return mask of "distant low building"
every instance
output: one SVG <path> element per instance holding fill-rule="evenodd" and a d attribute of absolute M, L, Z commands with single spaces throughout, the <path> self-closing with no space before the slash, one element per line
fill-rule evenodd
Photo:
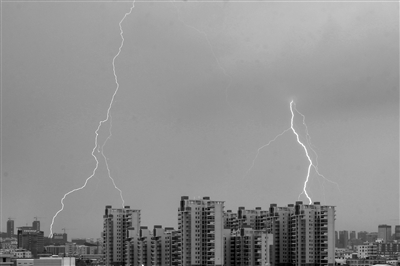
<path fill-rule="evenodd" d="M 45 248 L 46 252 L 52 255 L 56 255 L 65 254 L 66 252 L 65 245 L 47 245 L 49 246 L 45 246 Z"/>
<path fill-rule="evenodd" d="M 65 245 L 65 252 L 67 256 L 72 256 L 76 254 L 76 245 L 75 243 L 67 242 Z"/>
<path fill-rule="evenodd" d="M 68 238 L 66 233 L 54 233 L 51 239 L 50 240 L 52 244 L 56 244 L 63 245 L 68 242 Z"/>
<path fill-rule="evenodd" d="M 18 243 L 17 238 L 4 238 L 6 239 L 2 239 L 0 244 L 0 248 L 3 249 L 16 249 L 18 247 Z"/>
<path fill-rule="evenodd" d="M 14 249 L 16 250 L 12 250 L 11 253 L 12 254 L 14 258 L 32 258 L 32 254 L 31 251 L 24 249 Z"/>
<path fill-rule="evenodd" d="M 400 243 L 378 243 L 376 245 L 377 247 L 377 251 L 378 255 L 395 255 L 400 253 Z"/>
<path fill-rule="evenodd" d="M 0 254 L 0 265 L 3 266 L 10 266 L 14 265 L 14 262 L 12 260 L 12 255 L 10 254 Z"/>
<path fill-rule="evenodd" d="M 79 245 L 83 245 L 87 242 L 86 238 L 73 238 L 72 237 L 71 242 L 76 244 Z"/>
<path fill-rule="evenodd" d="M 382 259 L 347 259 L 346 261 L 347 265 L 353 266 L 367 266 L 379 264 L 386 264 L 386 260 Z"/>
<path fill-rule="evenodd" d="M 52 256 L 54 257 L 50 257 L 35 259 L 17 259 L 16 262 L 15 266 L 75 266 L 75 258 L 73 257 L 56 257 Z"/>
<path fill-rule="evenodd" d="M 359 259 L 363 259 L 372 257 L 376 257 L 377 255 L 377 247 L 376 245 L 371 243 L 372 244 L 364 245 L 356 245 L 357 255 Z"/>

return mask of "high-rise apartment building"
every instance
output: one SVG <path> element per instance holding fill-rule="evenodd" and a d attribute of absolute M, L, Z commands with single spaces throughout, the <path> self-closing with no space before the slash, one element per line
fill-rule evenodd
<path fill-rule="evenodd" d="M 153 230 L 151 231 L 145 226 L 141 226 L 140 229 L 129 228 L 129 237 L 126 243 L 127 250 L 126 257 L 126 265 L 138 266 L 142 266 L 164 265 L 162 266 L 181 265 L 174 256 L 174 251 L 179 248 L 176 242 L 180 238 L 175 238 L 177 232 L 172 228 L 168 227 L 164 229 L 159 225 L 155 225 Z"/>
<path fill-rule="evenodd" d="M 344 230 L 345 231 L 339 231 L 339 243 L 338 248 L 347 248 L 348 244 L 349 236 L 348 231 Z"/>
<path fill-rule="evenodd" d="M 37 230 L 40 231 L 40 221 L 36 220 L 32 222 L 32 227 Z"/>
<path fill-rule="evenodd" d="M 213 201 L 208 197 L 204 197 L 201 199 L 190 199 L 186 196 L 182 196 L 181 199 L 178 211 L 178 229 L 181 235 L 182 253 L 182 265 L 203 265 L 201 266 L 210 265 L 220 266 L 224 265 L 224 241 L 223 237 L 224 221 L 224 201 Z"/>
<path fill-rule="evenodd" d="M 367 242 L 371 243 L 375 242 L 378 238 L 378 232 L 369 232 L 371 233 L 367 233 L 366 236 L 366 240 Z"/>
<path fill-rule="evenodd" d="M 395 231 L 394 240 L 400 241 L 400 225 L 396 225 L 395 227 Z"/>
<path fill-rule="evenodd" d="M 128 237 L 128 228 L 134 227 L 135 228 L 140 228 L 140 210 L 134 210 L 127 206 L 123 208 L 112 208 L 112 206 L 106 206 L 105 210 L 105 214 L 103 217 L 103 250 L 105 262 L 106 265 L 125 265 L 124 259 L 126 256 L 126 247 L 125 243 Z"/>
<path fill-rule="evenodd" d="M 10 219 L 8 219 L 7 222 L 7 237 L 10 238 L 14 236 L 14 220 Z"/>
<path fill-rule="evenodd" d="M 392 236 L 391 229 L 391 225 L 390 225 L 383 224 L 378 226 L 378 239 L 380 239 L 385 243 L 391 241 L 391 234 Z"/>
<path fill-rule="evenodd" d="M 262 207 L 257 207 L 254 209 L 247 210 L 245 207 L 239 207 L 237 213 L 232 213 L 231 209 L 224 213 L 224 228 L 228 228 L 235 231 L 241 228 L 245 225 L 255 230 L 261 230 L 265 229 L 265 219 L 267 211 L 260 208 Z"/>
<path fill-rule="evenodd" d="M 352 240 L 357 239 L 356 235 L 356 231 L 350 231 L 350 240 Z"/>
<path fill-rule="evenodd" d="M 231 265 L 247 265 L 251 266 L 262 265 L 267 265 L 271 260 L 270 256 L 272 247 L 273 235 L 266 232 L 266 216 L 268 211 L 263 210 L 259 207 L 247 210 L 245 207 L 239 207 L 237 213 L 232 213 L 231 209 L 224 213 L 224 243 L 225 241 L 224 261 L 226 266 Z"/>
<path fill-rule="evenodd" d="M 332 206 L 323 206 L 318 202 L 308 205 L 297 200 L 296 204 L 290 204 L 286 207 L 279 207 L 275 204 L 271 204 L 268 212 L 266 216 L 266 224 L 267 232 L 273 234 L 273 245 L 271 259 L 271 264 L 276 266 L 281 265 L 334 265 L 335 251 L 335 208 Z"/>
<path fill-rule="evenodd" d="M 362 231 L 358 232 L 358 240 L 359 238 L 362 242 L 366 242 L 367 240 L 367 236 L 368 232 L 366 231 Z"/>
<path fill-rule="evenodd" d="M 45 251 L 44 250 L 44 240 L 43 242 L 44 233 L 43 231 L 39 231 L 35 229 L 32 227 L 24 226 L 26 227 L 19 227 L 18 230 L 18 248 L 22 248 L 31 251 L 34 258 L 37 258 L 39 253 L 40 254 Z"/>
<path fill-rule="evenodd" d="M 272 241 L 273 239 L 272 234 L 267 234 L 266 231 L 260 230 L 255 230 L 248 225 L 244 225 L 239 229 L 233 232 L 229 229 L 224 230 L 225 249 L 224 256 L 224 261 L 226 266 L 240 266 L 244 265 L 253 266 L 262 266 L 267 265 L 270 261 L 270 250 L 272 246 Z"/>
<path fill-rule="evenodd" d="M 172 231 L 171 232 L 171 239 L 172 237 L 171 244 L 171 265 L 174 266 L 182 266 L 182 237 L 180 231 L 176 230 Z"/>
<path fill-rule="evenodd" d="M 230 210 L 226 210 L 228 211 L 224 212 L 224 227 L 225 229 L 238 230 L 239 228 L 239 226 L 238 213 L 235 213 Z"/>
<path fill-rule="evenodd" d="M 271 257 L 271 265 L 288 265 L 292 263 L 291 258 L 291 223 L 290 225 L 291 216 L 294 211 L 294 205 L 289 203 L 288 207 L 278 207 L 277 204 L 271 204 L 268 212 L 266 216 L 266 228 L 268 233 L 273 234 L 273 247 Z"/>
<path fill-rule="evenodd" d="M 377 256 L 377 246 L 371 243 L 370 244 L 364 245 L 358 245 L 356 246 L 357 256 L 359 258 L 364 259 Z"/>
<path fill-rule="evenodd" d="M 339 238 L 338 231 L 335 231 L 335 247 L 338 248 L 339 244 Z"/>

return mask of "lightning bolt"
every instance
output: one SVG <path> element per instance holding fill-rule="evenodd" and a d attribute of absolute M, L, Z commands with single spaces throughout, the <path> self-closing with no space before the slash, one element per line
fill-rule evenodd
<path fill-rule="evenodd" d="M 113 57 L 112 61 L 113 73 L 116 87 L 110 101 L 107 111 L 106 118 L 100 121 L 96 130 L 95 131 L 95 144 L 92 150 L 91 155 L 96 160 L 96 165 L 91 174 L 85 181 L 84 185 L 78 188 L 76 188 L 68 192 L 62 197 L 61 202 L 62 207 L 56 213 L 53 217 L 50 227 L 50 231 L 49 238 L 51 238 L 53 234 L 53 225 L 56 218 L 59 213 L 63 211 L 64 207 L 64 201 L 67 196 L 86 187 L 88 182 L 95 174 L 98 168 L 99 162 L 95 154 L 96 149 L 97 153 L 101 153 L 101 154 L 104 159 L 108 174 L 108 176 L 112 181 L 115 188 L 119 191 L 122 202 L 122 208 L 124 205 L 124 200 L 122 195 L 122 191 L 117 187 L 113 178 L 112 178 L 107 159 L 104 153 L 104 148 L 107 142 L 111 138 L 112 134 L 111 132 L 112 126 L 112 118 L 110 112 L 116 95 L 118 91 L 120 86 L 118 80 L 115 67 L 115 62 L 121 52 L 125 40 L 123 34 L 122 24 L 126 17 L 131 14 L 134 7 L 135 1 L 134 0 L 131 5 L 130 9 L 122 18 L 119 23 L 121 42 L 117 54 Z M 99 147 L 98 141 L 99 131 L 102 125 L 107 122 L 109 122 L 109 133 L 106 139 L 103 144 Z"/>
<path fill-rule="evenodd" d="M 312 201 L 308 194 L 306 189 L 309 178 L 311 168 L 313 165 L 312 159 L 310 157 L 308 153 L 308 151 L 305 145 L 300 141 L 299 136 L 295 130 L 293 126 L 294 115 L 292 106 L 295 105 L 293 101 L 293 99 L 290 103 L 290 110 L 292 115 L 291 120 L 291 128 L 293 132 L 296 136 L 297 142 L 302 146 L 309 161 L 309 164 L 307 172 L 307 176 L 305 182 L 304 181 L 303 191 L 300 195 L 303 193 L 305 194 L 309 201 L 309 205 L 310 203 L 311 205 Z"/>
<path fill-rule="evenodd" d="M 310 173 L 312 168 L 314 169 L 318 176 L 323 178 L 329 182 L 335 184 L 338 188 L 340 192 L 339 184 L 330 180 L 320 173 L 318 167 L 318 155 L 312 147 L 311 138 L 309 134 L 308 128 L 305 122 L 305 116 L 297 110 L 293 99 L 290 103 L 291 118 L 290 123 L 291 126 L 279 134 L 275 136 L 275 138 L 271 140 L 266 144 L 258 148 L 255 158 L 254 158 L 250 167 L 245 173 L 244 178 L 245 178 L 255 165 L 255 162 L 260 152 L 263 148 L 267 147 L 272 143 L 278 138 L 287 132 L 291 130 L 295 135 L 298 143 L 302 146 L 309 162 L 309 166 L 308 166 L 306 179 L 304 183 L 302 192 L 300 193 L 299 198 L 304 193 L 308 199 L 311 205 L 312 201 L 307 192 L 307 184 L 309 180 Z M 315 157 L 315 165 L 313 162 L 309 154 L 306 146 L 301 142 L 298 134 L 294 128 L 293 122 L 294 120 L 294 114 L 293 109 L 300 115 L 301 115 L 303 119 L 302 121 L 305 128 L 306 134 L 307 143 L 310 148 L 310 150 L 314 153 Z M 324 190 L 324 186 L 322 185 L 322 186 Z"/>
<path fill-rule="evenodd" d="M 295 103 L 293 109 L 300 115 L 302 116 L 302 122 L 305 128 L 306 136 L 308 145 L 311 151 L 314 153 L 315 157 L 315 166 L 314 164 L 312 165 L 314 169 L 318 176 L 331 183 L 336 185 L 340 193 L 341 193 L 340 187 L 339 187 L 338 183 L 335 182 L 327 178 L 322 174 L 319 172 L 318 165 L 319 165 L 318 160 L 318 156 L 317 152 L 313 149 L 313 145 L 311 142 L 311 138 L 309 134 L 308 128 L 305 122 L 305 116 L 296 109 Z M 324 185 L 322 183 L 323 190 L 325 191 Z M 300 196 L 302 193 L 298 196 L 300 197 Z M 324 196 L 325 198 L 325 194 L 324 192 Z M 326 198 L 325 201 L 326 203 Z"/>

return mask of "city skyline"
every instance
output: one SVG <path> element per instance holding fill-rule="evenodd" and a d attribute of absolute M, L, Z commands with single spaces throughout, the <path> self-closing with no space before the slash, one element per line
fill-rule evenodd
<path fill-rule="evenodd" d="M 312 200 L 337 207 L 336 227 L 340 229 L 373 231 L 372 227 L 381 224 L 399 225 L 399 105 L 398 24 L 394 23 L 399 18 L 395 3 L 198 3 L 190 2 L 137 3 L 122 25 L 125 43 L 115 65 L 120 87 L 111 110 L 112 119 L 112 135 L 104 149 L 111 175 L 124 195 L 125 205 L 142 210 L 143 224 L 176 226 L 176 199 L 181 195 L 207 195 L 214 199 L 226 201 L 225 209 L 266 207 L 273 203 L 281 205 L 298 200 L 306 178 L 308 161 L 293 132 L 286 131 L 267 147 L 261 148 L 290 127 L 291 117 L 289 104 L 293 99 L 300 114 L 295 114 L 294 125 L 302 141 L 307 143 L 309 133 L 312 145 L 305 145 L 318 153 L 313 157 L 321 174 L 338 184 L 340 188 L 311 172 L 308 188 Z M 2 3 L 2 157 L 1 231 L 5 231 L 6 218 L 14 217 L 16 227 L 32 222 L 34 217 L 41 217 L 41 228 L 48 236 L 51 219 L 61 207 L 60 200 L 65 193 L 82 186 L 93 170 L 96 162 L 91 155 L 97 124 L 104 119 L 115 88 L 112 65 L 121 43 L 119 23 L 133 3 L 54 3 Z M 84 188 L 65 199 L 65 208 L 56 219 L 53 232 L 60 233 L 62 228 L 71 228 L 69 235 L 99 236 L 103 224 L 97 220 L 105 205 L 122 206 L 120 195 L 108 176 L 105 161 L 100 157 L 97 172 Z M 106 141 L 109 129 L 106 125 L 99 132 L 99 143 Z M 301 195 L 300 200 L 307 202 L 305 195 Z"/>

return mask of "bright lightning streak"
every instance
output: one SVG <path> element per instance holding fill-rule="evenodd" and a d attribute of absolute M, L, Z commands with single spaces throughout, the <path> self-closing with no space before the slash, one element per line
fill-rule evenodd
<path fill-rule="evenodd" d="M 305 122 L 305 116 L 296 109 L 296 106 L 293 106 L 294 110 L 300 115 L 302 116 L 303 120 L 303 124 L 305 128 L 306 136 L 309 147 L 314 154 L 315 156 L 315 166 L 313 163 L 313 167 L 318 176 L 323 178 L 327 181 L 331 183 L 336 185 L 340 193 L 340 188 L 338 184 L 336 182 L 332 181 L 319 172 L 318 165 L 319 165 L 318 160 L 318 155 L 312 146 L 313 146 L 311 142 L 311 138 L 309 134 L 308 128 Z"/>
<path fill-rule="evenodd" d="M 112 134 L 111 132 L 112 126 L 112 117 L 110 113 L 109 115 L 110 125 L 109 130 L 109 134 L 107 138 L 104 142 L 102 146 L 101 147 L 101 153 L 104 159 L 106 166 L 108 174 L 108 177 L 111 179 L 115 189 L 116 189 L 119 191 L 122 202 L 122 207 L 124 207 L 125 203 L 124 198 L 123 200 L 122 190 L 117 187 L 114 180 L 111 176 L 111 174 L 108 163 L 108 160 L 104 154 L 104 146 L 105 146 L 107 141 L 111 138 Z"/>
<path fill-rule="evenodd" d="M 308 194 L 306 190 L 311 168 L 313 165 L 313 163 L 308 153 L 308 151 L 305 145 L 300 141 L 299 136 L 295 130 L 293 126 L 293 122 L 294 116 L 292 105 L 293 105 L 293 99 L 290 103 L 290 110 L 292 115 L 291 120 L 291 128 L 294 134 L 296 135 L 297 141 L 303 148 L 310 163 L 308 167 L 306 181 L 304 182 L 303 191 L 302 193 L 304 193 L 308 199 L 310 205 L 312 202 L 312 201 Z"/>
<path fill-rule="evenodd" d="M 51 238 L 53 234 L 53 226 L 55 219 L 60 212 L 64 210 L 64 201 L 67 196 L 86 187 L 88 182 L 95 174 L 98 168 L 99 162 L 95 154 L 96 149 L 103 156 L 107 168 L 108 176 L 112 181 L 115 188 L 119 191 L 122 202 L 122 208 L 124 205 L 124 200 L 122 195 L 122 191 L 117 187 L 113 178 L 112 179 L 106 156 L 104 154 L 104 147 L 109 139 L 111 138 L 112 121 L 110 111 L 112 107 L 115 97 L 119 89 L 118 76 L 117 78 L 115 67 L 115 61 L 120 54 L 125 40 L 123 34 L 122 24 L 126 17 L 131 14 L 134 7 L 135 0 L 133 1 L 129 11 L 122 18 L 119 23 L 120 35 L 122 40 L 117 53 L 113 58 L 112 62 L 114 79 L 115 79 L 116 88 L 113 94 L 109 105 L 107 110 L 107 114 L 105 119 L 100 121 L 98 126 L 95 132 L 95 145 L 91 153 L 96 162 L 96 165 L 91 174 L 85 181 L 84 185 L 78 188 L 72 190 L 66 193 L 61 200 L 61 209 L 57 211 L 52 220 L 50 227 L 50 231 L 49 238 Z M 99 146 L 98 141 L 99 131 L 102 125 L 109 121 L 110 125 L 109 130 L 109 135 L 101 146 Z"/>
<path fill-rule="evenodd" d="M 307 183 L 308 183 L 311 170 L 311 167 L 313 167 L 315 171 L 319 176 L 332 183 L 336 185 L 340 191 L 339 185 L 337 183 L 330 180 L 320 173 L 318 169 L 318 156 L 316 152 L 312 147 L 311 140 L 308 130 L 308 128 L 305 122 L 305 116 L 296 109 L 293 99 L 290 103 L 291 119 L 291 126 L 279 134 L 273 139 L 266 144 L 257 149 L 257 153 L 255 157 L 252 162 L 252 164 L 245 174 L 244 179 L 250 171 L 251 171 L 255 164 L 255 162 L 259 154 L 262 149 L 268 146 L 278 138 L 291 129 L 296 136 L 297 141 L 303 148 L 308 159 L 309 163 L 306 180 L 304 183 L 303 190 L 300 194 L 299 197 L 304 193 L 308 199 L 311 205 L 312 201 L 307 192 Z M 316 164 L 314 164 L 311 158 L 305 145 L 301 142 L 298 134 L 294 128 L 293 122 L 294 118 L 294 114 L 293 109 L 302 116 L 303 120 L 303 124 L 305 128 L 306 134 L 307 143 L 310 147 L 311 151 L 315 154 L 316 160 L 315 158 Z"/>
<path fill-rule="evenodd" d="M 263 148 L 267 147 L 278 138 L 291 129 L 296 136 L 297 141 L 303 148 L 306 154 L 307 158 L 310 163 L 308 166 L 307 173 L 306 181 L 304 182 L 303 191 L 300 193 L 299 198 L 304 193 L 308 199 L 311 205 L 312 201 L 307 192 L 307 184 L 310 176 L 311 168 L 315 168 L 314 169 L 318 176 L 323 178 L 329 182 L 335 184 L 338 188 L 340 192 L 339 184 L 330 180 L 320 173 L 318 169 L 318 155 L 316 151 L 312 147 L 310 134 L 308 132 L 308 128 L 305 121 L 305 116 L 296 109 L 296 105 L 292 100 L 290 103 L 290 111 L 292 115 L 290 122 L 290 128 L 287 128 L 266 144 L 258 148 L 256 156 L 255 156 L 251 165 L 249 169 L 245 172 L 244 179 L 254 166 L 258 156 Z M 299 136 L 294 128 L 293 124 L 294 116 L 293 109 L 300 115 L 303 117 L 303 124 L 305 128 L 306 134 L 307 143 L 311 150 L 315 156 L 315 160 L 316 164 L 314 164 L 310 156 L 306 147 L 300 140 Z M 323 185 L 321 186 L 325 189 Z"/>

